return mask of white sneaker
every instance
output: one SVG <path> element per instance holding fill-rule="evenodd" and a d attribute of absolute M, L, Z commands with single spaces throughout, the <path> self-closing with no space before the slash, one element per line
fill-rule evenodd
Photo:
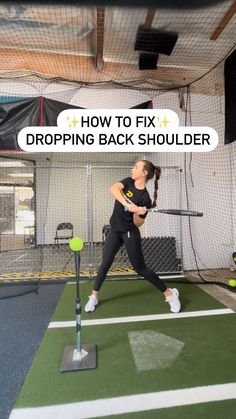
<path fill-rule="evenodd" d="M 169 290 L 173 293 L 172 294 L 171 296 L 166 297 L 165 301 L 168 303 L 169 303 L 171 312 L 176 313 L 180 312 L 181 306 L 179 298 L 179 293 L 177 289 L 175 288 Z"/>
<path fill-rule="evenodd" d="M 89 295 L 89 300 L 85 306 L 85 312 L 93 312 L 95 310 L 97 303 L 98 305 L 98 300 L 95 296 L 91 295 L 90 297 Z"/>

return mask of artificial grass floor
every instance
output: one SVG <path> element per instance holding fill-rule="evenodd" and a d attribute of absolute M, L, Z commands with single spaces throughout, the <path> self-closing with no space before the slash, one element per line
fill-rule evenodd
<path fill-rule="evenodd" d="M 126 316 L 134 316 L 164 313 L 169 313 L 169 306 L 164 300 L 162 293 L 146 281 L 138 280 L 131 280 L 127 281 L 105 281 L 105 282 L 99 294 L 99 304 L 94 313 L 86 313 L 82 310 L 82 319 L 91 319 Z M 168 287 L 177 287 L 180 293 L 180 297 L 182 306 L 182 311 L 189 311 L 206 310 L 222 308 L 225 307 L 193 284 L 174 284 L 168 283 Z M 54 313 L 51 321 L 66 321 L 75 319 L 75 298 L 76 290 L 75 285 L 67 285 Z M 80 286 L 81 306 L 84 307 L 92 290 L 92 284 L 82 283 Z"/>
<path fill-rule="evenodd" d="M 129 414 L 116 415 L 112 415 L 112 419 L 173 419 L 224 419 L 235 419 L 236 411 L 236 400 L 228 400 L 224 401 L 198 404 L 187 406 L 175 407 L 163 409 L 154 410 L 138 412 L 138 413 L 133 412 Z"/>
<path fill-rule="evenodd" d="M 150 392 L 169 390 L 221 383 L 234 382 L 236 374 L 236 356 L 233 347 L 236 324 L 236 315 L 223 315 L 204 318 L 199 318 L 157 321 L 116 325 L 107 325 L 92 327 L 84 327 L 82 338 L 84 343 L 96 343 L 98 347 L 98 368 L 94 370 L 82 371 L 70 373 L 60 373 L 59 369 L 64 347 L 74 344 L 75 336 L 73 328 L 48 330 L 30 371 L 17 402 L 17 407 L 36 406 L 75 402 L 103 398 Z M 146 330 L 156 331 L 184 342 L 185 346 L 171 368 L 137 372 L 127 336 L 130 331 L 142 331 Z"/>
<path fill-rule="evenodd" d="M 98 366 L 96 370 L 63 373 L 59 373 L 64 347 L 70 345 L 75 345 L 75 328 L 48 329 L 18 398 L 15 407 L 34 407 L 135 394 L 168 390 L 223 383 L 234 382 L 236 374 L 236 362 L 235 341 L 236 319 L 235 313 L 227 315 L 148 321 L 109 325 L 87 326 L 83 327 L 81 335 L 83 344 L 94 343 L 98 346 Z M 153 314 L 169 312 L 167 305 L 164 301 L 162 295 L 149 284 L 143 281 L 131 281 L 129 282 L 108 282 L 104 285 L 100 304 L 94 313 L 83 313 L 82 318 L 101 318 Z M 130 332 L 136 331 L 141 333 L 148 330 L 172 337 L 184 343 L 184 347 L 171 368 L 137 371 L 130 346 L 128 336 Z M 177 287 L 181 293 L 184 311 L 202 310 L 224 308 L 224 306 L 194 285 L 181 285 Z M 67 284 L 51 321 L 75 320 L 75 285 Z M 90 284 L 81 284 L 81 297 L 83 306 L 91 288 Z M 129 417 L 155 418 L 157 413 L 143 412 L 139 414 L 123 415 Z M 167 410 L 171 412 L 176 409 L 162 409 L 158 413 L 158 418 L 174 418 L 179 416 L 165 416 Z M 191 406 L 180 407 L 181 419 L 188 416 Z M 220 406 L 227 406 L 235 405 L 235 401 L 220 402 Z M 217 411 L 217 403 L 210 403 L 211 412 Z M 231 417 L 226 415 L 227 419 Z"/>

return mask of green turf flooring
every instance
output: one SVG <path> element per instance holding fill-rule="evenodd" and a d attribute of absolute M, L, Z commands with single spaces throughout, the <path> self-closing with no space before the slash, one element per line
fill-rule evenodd
<path fill-rule="evenodd" d="M 236 413 L 236 400 L 230 400 L 224 401 L 198 404 L 194 405 L 177 407 L 162 409 L 147 411 L 136 413 L 127 414 L 119 415 L 112 415 L 112 419 L 235 419 Z"/>
<path fill-rule="evenodd" d="M 236 372 L 236 360 L 235 341 L 236 319 L 235 313 L 226 315 L 136 322 L 110 325 L 84 326 L 81 334 L 83 344 L 96 343 L 98 350 L 98 367 L 94 370 L 65 373 L 59 373 L 64 347 L 70 345 L 75 346 L 75 328 L 48 329 L 18 398 L 14 408 L 33 407 L 92 400 L 104 398 L 193 387 L 223 383 L 235 382 Z M 170 312 L 160 292 L 144 281 L 130 281 L 128 282 L 107 282 L 104 286 L 101 295 L 101 302 L 94 313 L 83 313 L 82 318 L 87 319 L 153 314 Z M 138 371 L 135 364 L 129 342 L 128 333 L 148 331 L 148 330 L 169 336 L 184 343 L 184 347 L 171 368 Z M 200 418 L 209 419 L 235 418 L 228 414 L 232 409 L 236 410 L 236 400 L 173 408 L 114 416 L 114 418 L 126 418 L 190 419 Z M 194 285 L 179 285 L 184 311 L 207 310 L 225 307 Z M 67 285 L 53 316 L 53 321 L 75 320 L 75 285 Z M 82 305 L 86 302 L 91 285 L 81 284 Z"/>
<path fill-rule="evenodd" d="M 145 315 L 163 313 L 169 313 L 169 305 L 165 302 L 161 292 L 146 281 L 136 280 L 128 281 L 109 281 L 105 282 L 99 295 L 99 305 L 94 313 L 82 313 L 82 319 L 91 319 L 112 317 Z M 180 293 L 182 307 L 182 311 L 189 311 L 217 309 L 224 307 L 223 305 L 211 297 L 196 286 L 191 284 L 172 284 L 168 283 L 168 287 L 177 287 Z M 52 321 L 66 321 L 75 319 L 75 296 L 76 290 L 75 285 L 67 285 L 52 318 Z M 81 283 L 80 286 L 81 304 L 83 309 L 88 299 L 88 296 L 91 292 L 92 284 Z"/>
<path fill-rule="evenodd" d="M 83 328 L 82 338 L 84 343 L 96 343 L 98 347 L 98 368 L 94 370 L 60 374 L 59 369 L 64 347 L 75 344 L 75 333 L 73 328 L 48 330 L 41 345 L 17 403 L 17 407 L 36 406 L 65 403 L 134 394 L 175 389 L 230 382 L 234 382 L 236 374 L 236 351 L 232 349 L 235 342 L 236 318 L 234 314 L 203 318 L 194 318 L 122 324 L 123 325 L 105 325 L 93 327 L 89 326 Z M 152 330 L 175 338 L 185 343 L 183 350 L 171 368 L 139 372 L 136 369 L 130 347 L 127 333 L 131 331 L 142 331 L 144 330 Z"/>

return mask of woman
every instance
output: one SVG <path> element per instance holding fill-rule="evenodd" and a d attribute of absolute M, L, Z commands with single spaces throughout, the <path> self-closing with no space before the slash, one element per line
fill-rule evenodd
<path fill-rule="evenodd" d="M 102 263 L 98 271 L 93 290 L 85 307 L 85 312 L 93 312 L 98 304 L 98 293 L 112 264 L 116 254 L 123 243 L 126 248 L 130 262 L 137 273 L 142 277 L 150 282 L 164 294 L 165 300 L 170 306 L 170 310 L 175 313 L 179 312 L 181 307 L 179 299 L 179 293 L 177 289 L 168 289 L 156 273 L 147 267 L 144 260 L 141 243 L 141 237 L 139 229 L 144 223 L 147 215 L 147 209 L 156 206 L 158 183 L 158 179 L 160 178 L 161 170 L 159 166 L 154 166 L 150 161 L 144 160 L 140 160 L 133 167 L 131 173 L 131 177 L 128 177 L 112 185 L 110 191 L 115 199 L 114 209 L 110 221 L 111 227 L 108 233 L 103 250 L 103 258 Z M 154 195 L 154 199 L 153 204 L 146 188 L 146 183 L 155 176 Z M 128 198 L 132 203 L 127 203 Z"/>

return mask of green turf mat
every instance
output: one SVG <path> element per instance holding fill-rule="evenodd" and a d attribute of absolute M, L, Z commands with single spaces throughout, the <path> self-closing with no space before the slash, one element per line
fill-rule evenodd
<path fill-rule="evenodd" d="M 98 368 L 95 370 L 64 373 L 59 372 L 64 347 L 68 345 L 75 345 L 75 328 L 59 329 L 48 329 L 16 403 L 16 407 L 31 407 L 74 402 L 126 395 L 160 391 L 231 382 L 235 382 L 236 372 L 236 362 L 235 341 L 236 319 L 235 313 L 226 315 L 202 317 L 110 325 L 90 326 L 82 327 L 82 343 L 96 343 L 98 347 Z M 128 338 L 128 333 L 132 331 L 141 331 L 151 330 L 167 335 L 184 342 L 184 347 L 171 368 L 138 372 L 135 365 Z"/>
<path fill-rule="evenodd" d="M 162 293 L 148 282 L 139 280 L 132 280 L 130 281 L 113 281 L 105 282 L 99 296 L 99 305 L 94 313 L 85 313 L 82 309 L 82 319 L 88 319 L 127 316 L 155 314 L 160 313 L 169 313 L 169 305 L 164 300 Z M 168 284 L 169 287 L 177 287 L 180 293 L 182 307 L 182 311 L 188 311 L 203 310 L 223 308 L 224 306 L 195 285 L 191 284 Z M 76 290 L 75 285 L 67 285 L 56 309 L 53 316 L 52 321 L 65 321 L 75 319 L 75 296 Z M 92 288 L 92 284 L 81 283 L 80 288 L 82 307 L 84 307 Z"/>
<path fill-rule="evenodd" d="M 230 400 L 224 401 L 198 404 L 189 406 L 177 407 L 155 410 L 136 413 L 125 414 L 121 415 L 113 415 L 112 419 L 173 419 L 213 419 L 235 419 L 236 413 L 236 400 Z"/>

